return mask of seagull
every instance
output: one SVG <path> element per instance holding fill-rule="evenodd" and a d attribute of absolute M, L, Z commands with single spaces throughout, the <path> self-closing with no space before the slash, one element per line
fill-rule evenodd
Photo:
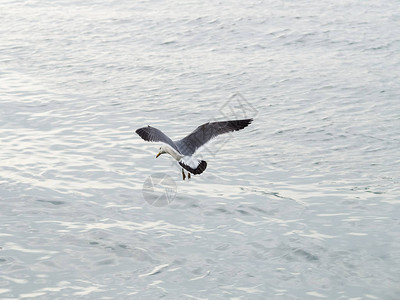
<path fill-rule="evenodd" d="M 196 175 L 203 173 L 207 166 L 207 161 L 197 159 L 193 156 L 198 149 L 212 139 L 222 134 L 240 130 L 248 126 L 254 119 L 243 119 L 241 120 L 235 120 L 215 122 L 209 122 L 199 126 L 191 133 L 182 139 L 175 142 L 160 130 L 156 128 L 149 126 L 137 129 L 136 132 L 140 137 L 146 141 L 153 142 L 159 142 L 163 143 L 156 157 L 157 158 L 162 154 L 170 154 L 179 164 L 182 168 L 182 176 L 185 181 L 185 174 L 184 169 L 186 170 L 188 179 L 191 179 L 191 174 Z"/>

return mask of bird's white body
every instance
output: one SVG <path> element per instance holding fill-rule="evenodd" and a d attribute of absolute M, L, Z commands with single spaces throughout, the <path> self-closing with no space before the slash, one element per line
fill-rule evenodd
<path fill-rule="evenodd" d="M 181 162 L 190 167 L 194 169 L 198 167 L 198 166 L 201 161 L 192 156 L 185 156 L 179 153 L 174 149 L 168 145 L 163 145 L 160 147 L 160 151 L 157 157 L 162 154 L 170 154 L 176 161 Z"/>
<path fill-rule="evenodd" d="M 180 154 L 174 149 L 168 145 L 162 145 L 160 148 L 160 152 L 161 154 L 166 153 L 170 154 L 175 160 L 180 161 L 184 156 Z"/>

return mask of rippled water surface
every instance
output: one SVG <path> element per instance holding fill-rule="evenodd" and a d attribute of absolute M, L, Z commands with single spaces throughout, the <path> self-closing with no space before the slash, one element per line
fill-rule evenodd
<path fill-rule="evenodd" d="M 400 260 L 400 15 L 397 1 L 210 1 L 181 3 L 176 1 L 23 1 L 2 1 L 0 35 L 0 299 L 304 299 L 399 299 Z M 159 145 L 142 141 L 133 131 L 150 124 L 179 139 L 199 125 L 212 119 L 254 117 L 253 125 L 215 141 L 199 154 L 209 163 L 206 173 L 183 182 L 180 171 L 168 156 L 155 159 Z M 147 181 L 161 175 L 168 177 L 169 196 L 151 202 L 142 191 Z M 154 195 L 166 195 L 162 185 L 154 190 Z"/>

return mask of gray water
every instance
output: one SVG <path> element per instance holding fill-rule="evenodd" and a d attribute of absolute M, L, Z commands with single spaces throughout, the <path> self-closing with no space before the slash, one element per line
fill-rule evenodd
<path fill-rule="evenodd" d="M 177 1 L 27 1 L 7 0 L 1 2 L 0 56 L 0 299 L 400 299 L 400 13 L 398 1 L 210 1 L 181 3 Z M 179 139 L 206 121 L 253 117 L 253 125 L 215 141 L 199 155 L 208 162 L 207 171 L 182 182 L 180 171 L 169 157 L 154 158 L 160 145 L 143 141 L 133 132 L 139 127 L 152 125 Z M 168 176 L 172 191 L 167 203 L 154 204 L 146 200 L 142 191 L 146 181 L 156 173 Z"/>

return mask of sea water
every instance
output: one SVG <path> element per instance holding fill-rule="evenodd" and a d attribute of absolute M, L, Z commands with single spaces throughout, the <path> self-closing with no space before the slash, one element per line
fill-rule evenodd
<path fill-rule="evenodd" d="M 400 299 L 400 13 L 398 1 L 187 1 L 24 1 L 8 0 L 1 3 L 0 55 L 0 299 Z M 254 117 L 254 123 L 241 131 L 222 136 L 206 146 L 197 156 L 209 164 L 204 173 L 183 182 L 180 168 L 169 156 L 156 157 L 160 145 L 143 141 L 134 130 L 149 125 L 159 128 L 174 139 L 182 138 L 201 124 L 211 121 Z"/>

